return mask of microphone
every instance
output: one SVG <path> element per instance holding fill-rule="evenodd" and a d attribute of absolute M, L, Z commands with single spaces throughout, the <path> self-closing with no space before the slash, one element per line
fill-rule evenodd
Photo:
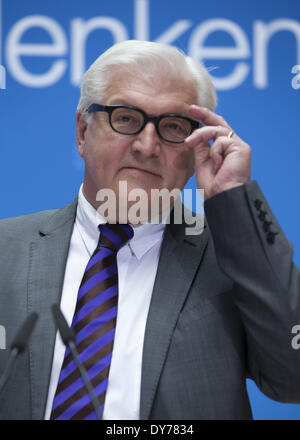
<path fill-rule="evenodd" d="M 63 342 L 70 350 L 77 367 L 83 380 L 87 390 L 89 394 L 95 411 L 98 419 L 101 420 L 102 416 L 100 409 L 100 404 L 98 398 L 92 385 L 88 377 L 86 370 L 84 366 L 81 362 L 79 358 L 77 350 L 75 344 L 75 334 L 72 328 L 70 328 L 64 316 L 59 307 L 53 303 L 52 310 L 55 322 L 59 331 Z"/>
<path fill-rule="evenodd" d="M 13 365 L 18 355 L 26 350 L 27 343 L 34 328 L 36 324 L 38 318 L 38 314 L 36 312 L 32 312 L 27 318 L 17 333 L 11 344 L 10 349 L 10 353 L 8 361 L 4 371 L 0 379 L 0 394 L 4 387 L 9 377 L 12 370 Z"/>

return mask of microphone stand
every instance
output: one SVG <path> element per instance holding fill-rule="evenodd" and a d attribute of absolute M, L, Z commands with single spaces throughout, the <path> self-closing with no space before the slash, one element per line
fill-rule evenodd
<path fill-rule="evenodd" d="M 20 351 L 16 348 L 13 348 L 10 352 L 9 358 L 4 371 L 1 377 L 0 382 L 0 395 L 10 375 L 10 373 L 12 369 L 17 356 L 18 356 L 19 352 Z"/>
<path fill-rule="evenodd" d="M 89 394 L 95 411 L 98 419 L 100 420 L 102 419 L 102 415 L 99 409 L 100 404 L 97 395 L 96 395 L 93 387 L 89 379 L 85 368 L 83 365 L 80 361 L 76 347 L 73 341 L 69 341 L 68 346 L 69 347 L 74 360 L 83 380 L 87 390 Z"/>
<path fill-rule="evenodd" d="M 10 351 L 9 358 L 3 373 L 0 379 L 0 394 L 4 387 L 10 375 L 15 361 L 18 355 L 25 350 L 29 339 L 32 332 L 36 324 L 38 318 L 38 314 L 36 312 L 32 312 L 27 318 L 23 323 L 23 324 L 17 333 L 10 347 Z"/>
<path fill-rule="evenodd" d="M 62 339 L 64 343 L 70 350 L 73 358 L 79 371 L 89 395 L 98 419 L 102 421 L 102 415 L 100 409 L 99 410 L 100 404 L 98 398 L 92 385 L 87 374 L 86 370 L 84 366 L 81 362 L 74 342 L 75 340 L 75 336 L 72 328 L 70 328 L 63 314 L 58 306 L 55 303 L 52 307 L 52 310 L 54 318 Z"/>

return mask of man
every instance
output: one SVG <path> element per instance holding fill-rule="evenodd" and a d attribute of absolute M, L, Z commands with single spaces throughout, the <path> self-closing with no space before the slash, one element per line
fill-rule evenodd
<path fill-rule="evenodd" d="M 81 353 L 96 347 L 88 359 L 82 355 L 103 411 L 103 419 L 247 419 L 252 418 L 245 381 L 250 376 L 267 396 L 283 402 L 300 402 L 300 355 L 291 345 L 291 329 L 299 320 L 299 272 L 292 262 L 292 250 L 256 182 L 250 181 L 250 148 L 214 110 L 216 102 L 214 90 L 205 69 L 175 49 L 156 43 L 129 41 L 114 45 L 94 63 L 84 77 L 76 121 L 76 137 L 79 153 L 85 163 L 84 181 L 77 200 L 65 208 L 2 221 L 0 227 L 0 243 L 5 252 L 1 258 L 1 300 L 0 323 L 6 327 L 8 343 L 15 334 L 15 330 L 30 312 L 37 311 L 40 317 L 27 351 L 19 357 L 18 364 L 0 397 L 0 415 L 1 419 L 16 418 L 50 419 L 96 418 L 88 396 L 69 355 L 56 332 L 50 309 L 53 303 L 59 304 L 69 323 L 76 331 L 78 350 L 82 341 L 90 340 Z M 101 337 L 81 336 L 80 332 L 99 321 L 92 308 L 84 316 L 94 315 L 92 322 L 85 323 L 78 305 L 90 292 L 85 283 L 99 274 L 86 275 L 92 263 L 106 246 L 102 244 L 93 252 L 102 236 L 109 226 L 99 227 L 107 223 L 131 223 L 133 235 L 117 253 L 117 282 L 113 287 L 117 293 L 117 318 L 110 330 L 113 336 L 105 347 L 110 347 L 103 357 L 96 357 L 103 350 Z M 132 204 L 129 193 L 136 190 L 146 192 L 149 209 L 152 190 L 181 190 L 195 171 L 198 188 L 204 188 L 206 221 L 198 234 L 186 234 L 186 224 L 176 224 L 173 214 L 160 208 L 159 214 L 163 220 L 169 214 L 170 224 L 152 223 L 149 212 L 145 224 L 134 224 L 129 215 Z M 117 204 L 116 211 L 102 210 L 104 202 L 99 195 L 100 190 L 111 190 Z M 7 350 L 0 351 L 1 373 L 8 356 Z M 97 298 L 98 292 L 81 307 L 90 307 Z M 120 182 L 126 182 L 126 193 L 120 191 Z"/>

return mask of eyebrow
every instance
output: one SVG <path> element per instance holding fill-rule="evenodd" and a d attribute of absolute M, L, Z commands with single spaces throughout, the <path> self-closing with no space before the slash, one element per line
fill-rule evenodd
<path fill-rule="evenodd" d="M 123 100 L 119 100 L 110 104 L 111 105 L 124 105 L 131 106 L 133 105 L 128 102 Z"/>
<path fill-rule="evenodd" d="M 121 105 L 138 108 L 139 109 L 143 111 L 150 116 L 156 116 L 146 112 L 145 110 L 136 105 L 134 105 L 125 100 L 118 100 L 118 101 L 111 103 L 108 105 L 114 106 Z M 193 120 L 188 113 L 185 114 L 181 111 L 176 112 L 172 111 L 164 112 L 159 114 L 161 115 L 164 114 L 177 114 L 175 115 L 186 117 Z"/>
<path fill-rule="evenodd" d="M 133 105 L 133 104 L 128 102 L 128 101 L 120 99 L 121 100 L 115 100 L 115 101 L 113 100 L 109 105 L 115 106 L 120 105 L 130 106 L 131 107 L 135 107 L 140 108 L 137 106 Z"/>

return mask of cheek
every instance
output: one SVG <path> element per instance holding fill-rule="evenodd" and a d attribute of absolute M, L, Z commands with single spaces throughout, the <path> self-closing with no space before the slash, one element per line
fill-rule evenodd
<path fill-rule="evenodd" d="M 119 135 L 103 133 L 103 132 L 95 134 L 91 132 L 89 136 L 87 136 L 83 156 L 87 168 L 95 174 L 101 173 L 104 176 L 112 178 L 120 167 L 120 164 L 127 148 L 126 139 L 120 139 Z"/>
<path fill-rule="evenodd" d="M 83 156 L 85 160 L 89 162 L 90 165 L 98 166 L 104 160 L 107 155 L 109 150 L 106 145 L 109 145 L 109 138 L 105 134 L 105 130 L 100 130 L 98 126 L 92 123 L 89 128 L 86 136 L 85 141 L 83 152 Z"/>
<path fill-rule="evenodd" d="M 176 155 L 172 158 L 167 160 L 170 165 L 170 171 L 178 182 L 187 181 L 194 171 L 194 155 L 192 150 L 188 151 L 184 151 Z"/>

